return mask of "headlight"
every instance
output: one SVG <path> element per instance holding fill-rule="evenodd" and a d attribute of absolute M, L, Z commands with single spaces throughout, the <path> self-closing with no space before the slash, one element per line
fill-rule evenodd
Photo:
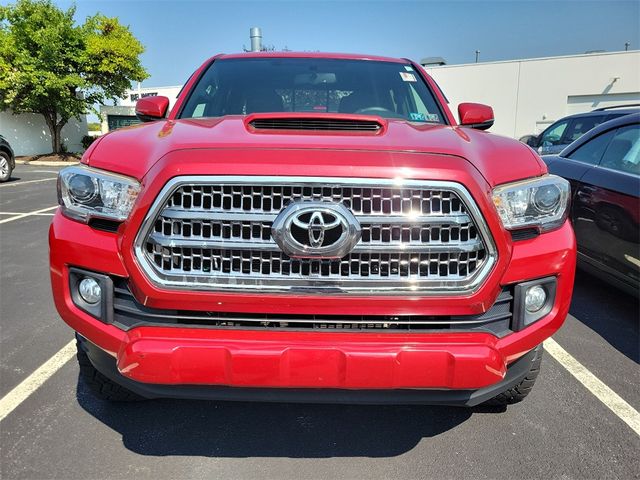
<path fill-rule="evenodd" d="M 547 175 L 537 178 L 499 186 L 493 190 L 493 201 L 505 228 L 511 230 L 528 227 L 537 227 L 543 232 L 557 228 L 563 224 L 567 216 L 568 206 L 570 195 L 570 185 L 565 179 L 552 175 Z"/>
<path fill-rule="evenodd" d="M 58 198 L 64 214 L 69 217 L 85 222 L 94 217 L 106 218 L 117 221 L 122 221 L 128 218 L 140 189 L 139 183 L 134 179 L 83 166 L 71 166 L 60 171 L 58 179 Z"/>

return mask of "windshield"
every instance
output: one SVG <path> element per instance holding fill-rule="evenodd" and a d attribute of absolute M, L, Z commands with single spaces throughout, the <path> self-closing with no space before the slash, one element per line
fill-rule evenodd
<path fill-rule="evenodd" d="M 387 118 L 396 118 L 416 122 L 445 123 L 444 117 L 432 93 L 418 72 L 409 64 L 364 60 L 322 59 L 311 58 L 249 58 L 216 60 L 207 70 L 191 92 L 179 118 L 217 117 L 227 115 L 244 115 L 252 113 L 281 112 L 348 113 L 376 115 Z"/>

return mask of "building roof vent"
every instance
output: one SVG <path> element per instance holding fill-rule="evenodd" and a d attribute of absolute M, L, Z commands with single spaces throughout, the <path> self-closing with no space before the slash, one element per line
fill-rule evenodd
<path fill-rule="evenodd" d="M 442 66 L 447 64 L 446 60 L 444 58 L 440 57 L 425 57 L 427 58 L 423 58 L 420 62 L 421 65 L 427 67 Z"/>

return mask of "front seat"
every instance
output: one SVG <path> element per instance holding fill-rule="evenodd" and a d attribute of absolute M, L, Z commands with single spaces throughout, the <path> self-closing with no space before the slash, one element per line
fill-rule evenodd
<path fill-rule="evenodd" d="M 631 148 L 633 143 L 629 140 L 622 138 L 614 138 L 608 148 L 605 154 L 606 158 L 601 165 L 604 167 L 611 168 L 617 170 L 621 170 L 625 171 L 624 158 Z"/>
<path fill-rule="evenodd" d="M 255 113 L 278 112 L 284 112 L 284 106 L 282 97 L 273 90 L 258 89 L 249 91 L 246 96 L 245 112 L 246 114 Z"/>

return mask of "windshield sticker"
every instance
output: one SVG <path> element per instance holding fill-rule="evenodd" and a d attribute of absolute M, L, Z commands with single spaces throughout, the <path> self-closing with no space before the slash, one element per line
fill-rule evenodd
<path fill-rule="evenodd" d="M 440 119 L 438 114 L 427 114 L 426 117 L 426 121 L 433 122 L 440 122 Z"/>
<path fill-rule="evenodd" d="M 408 65 L 404 65 L 405 70 L 409 72 L 413 72 L 414 71 L 412 67 L 413 66 Z"/>
<path fill-rule="evenodd" d="M 422 113 L 410 112 L 409 114 L 410 120 L 415 121 L 426 121 L 426 118 L 424 114 Z"/>
<path fill-rule="evenodd" d="M 414 74 L 413 73 L 403 72 L 399 72 L 400 75 L 404 82 L 416 82 L 417 80 Z"/>

